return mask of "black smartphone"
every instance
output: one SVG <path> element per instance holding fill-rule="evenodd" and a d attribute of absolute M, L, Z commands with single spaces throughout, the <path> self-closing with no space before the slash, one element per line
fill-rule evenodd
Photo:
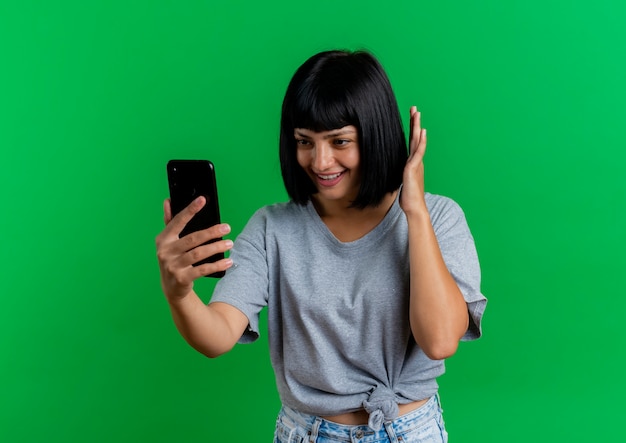
<path fill-rule="evenodd" d="M 207 160 L 170 160 L 167 165 L 167 169 L 172 215 L 175 216 L 199 196 L 205 196 L 206 204 L 188 223 L 179 236 L 182 237 L 196 231 L 205 229 L 220 223 L 220 216 L 214 164 Z M 194 266 L 219 260 L 224 258 L 224 253 L 219 253 L 194 264 Z M 217 278 L 221 277 L 226 273 L 222 271 L 207 276 Z M 218 238 L 207 242 L 207 244 L 222 239 Z"/>

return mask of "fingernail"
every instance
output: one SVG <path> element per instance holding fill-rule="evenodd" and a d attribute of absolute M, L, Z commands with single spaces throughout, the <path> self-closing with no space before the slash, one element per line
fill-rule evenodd
<path fill-rule="evenodd" d="M 229 233 L 231 230 L 230 226 L 227 224 L 222 224 L 220 227 L 220 232 L 225 233 Z"/>
<path fill-rule="evenodd" d="M 233 246 L 233 242 L 230 240 L 226 240 L 225 242 L 225 246 L 228 248 L 232 248 Z"/>

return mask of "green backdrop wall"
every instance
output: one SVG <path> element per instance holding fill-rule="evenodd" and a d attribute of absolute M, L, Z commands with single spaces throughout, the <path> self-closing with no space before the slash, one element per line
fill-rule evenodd
<path fill-rule="evenodd" d="M 208 360 L 188 347 L 176 332 L 159 285 L 153 237 L 162 229 L 162 201 L 167 195 L 165 164 L 169 158 L 209 158 L 216 163 L 223 217 L 237 234 L 256 208 L 285 198 L 277 155 L 279 109 L 286 85 L 295 68 L 314 52 L 334 47 L 373 50 L 387 69 L 407 119 L 410 104 L 419 105 L 430 137 L 426 165 L 428 191 L 451 196 L 463 206 L 475 236 L 483 269 L 483 291 L 490 298 L 481 341 L 462 344 L 440 381 L 446 421 L 453 442 L 614 441 L 623 433 L 624 291 L 626 204 L 624 137 L 626 3 L 615 1 L 528 0 L 345 2 L 161 1 L 0 1 L 0 250 L 0 440 L 4 442 L 126 442 L 271 441 L 278 403 L 265 337 L 216 360 Z M 200 281 L 198 289 L 208 301 L 214 281 Z"/>

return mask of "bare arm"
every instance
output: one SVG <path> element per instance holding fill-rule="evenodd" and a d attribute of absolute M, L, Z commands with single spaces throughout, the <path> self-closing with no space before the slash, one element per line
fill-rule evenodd
<path fill-rule="evenodd" d="M 420 127 L 420 114 L 412 106 L 411 115 L 410 154 L 404 173 L 402 194 L 400 203 L 407 217 L 409 233 L 410 281 L 410 309 L 409 316 L 412 333 L 417 343 L 431 359 L 443 359 L 455 354 L 459 342 L 470 324 L 466 303 L 460 290 L 447 268 L 443 259 L 424 199 L 424 171 L 423 158 L 426 147 L 426 131 Z"/>
<path fill-rule="evenodd" d="M 207 305 L 194 293 L 184 298 L 170 303 L 171 313 L 178 330 L 185 340 L 195 349 L 210 358 L 215 358 L 231 350 L 242 335 L 248 324 L 248 318 L 240 311 L 225 303 L 214 303 Z"/>
<path fill-rule="evenodd" d="M 197 295 L 193 289 L 194 280 L 203 276 L 226 269 L 233 265 L 229 258 L 193 267 L 194 263 L 220 252 L 224 252 L 232 248 L 232 240 L 223 240 L 204 245 L 206 241 L 220 237 L 230 231 L 230 227 L 225 224 L 216 225 L 208 229 L 179 238 L 180 232 L 191 219 L 206 203 L 204 198 L 200 197 L 172 219 L 169 200 L 164 203 L 164 219 L 167 227 L 156 237 L 157 255 L 160 268 L 162 288 L 170 307 L 173 319 L 180 333 L 191 346 L 209 357 L 216 357 L 230 350 L 241 336 L 248 324 L 247 318 L 242 312 L 231 306 L 223 303 L 214 303 L 207 306 Z"/>

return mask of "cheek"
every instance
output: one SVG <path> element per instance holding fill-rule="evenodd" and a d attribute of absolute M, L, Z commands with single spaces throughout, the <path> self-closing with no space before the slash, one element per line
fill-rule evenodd
<path fill-rule="evenodd" d="M 305 150 L 298 149 L 296 152 L 296 159 L 298 163 L 302 168 L 306 168 L 310 162 L 310 154 Z"/>
<path fill-rule="evenodd" d="M 345 165 L 350 167 L 352 169 L 357 170 L 359 169 L 360 159 L 360 155 L 358 151 L 359 150 L 357 150 L 347 153 L 345 160 Z"/>

